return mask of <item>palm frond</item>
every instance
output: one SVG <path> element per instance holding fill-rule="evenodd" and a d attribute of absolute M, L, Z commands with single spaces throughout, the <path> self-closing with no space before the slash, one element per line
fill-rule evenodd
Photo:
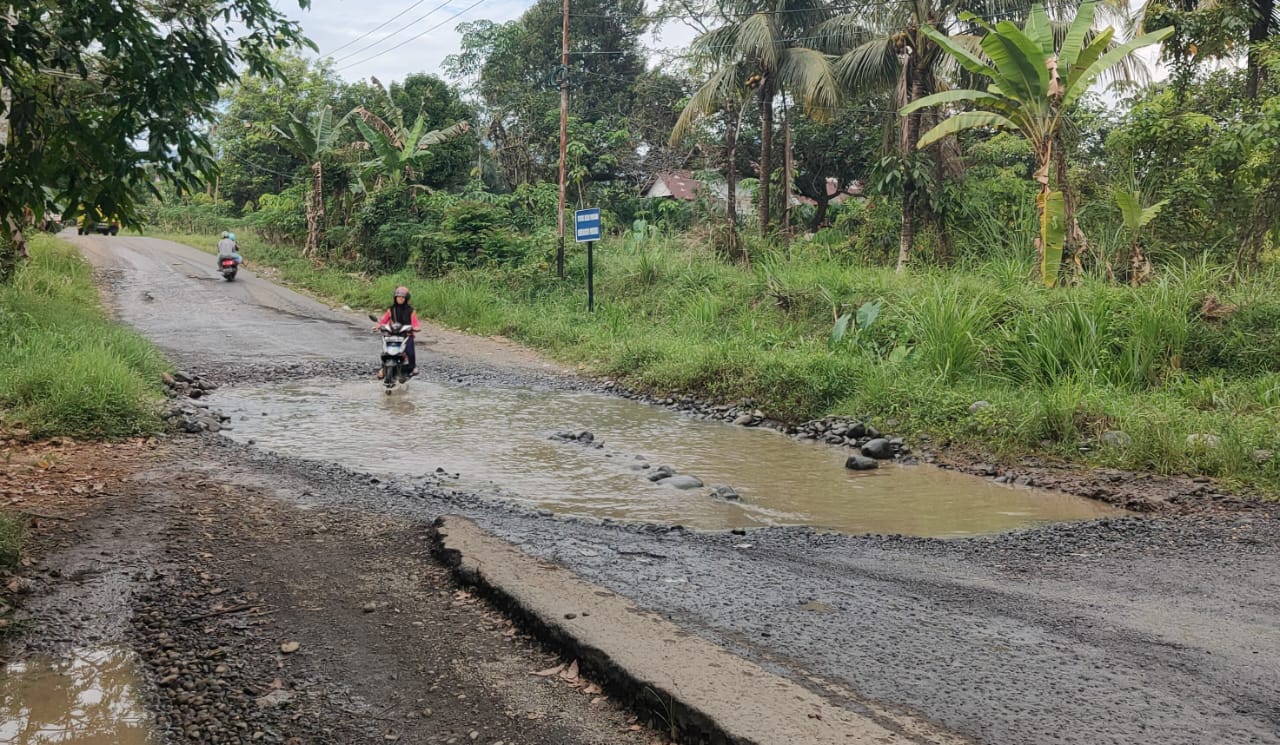
<path fill-rule="evenodd" d="M 742 100 L 747 93 L 743 84 L 741 65 L 731 63 L 720 68 L 695 91 L 681 112 L 674 127 L 669 142 L 674 145 L 686 136 L 698 121 L 720 110 L 729 102 Z"/>
<path fill-rule="evenodd" d="M 831 110 L 839 104 L 840 92 L 838 83 L 833 73 L 831 63 L 827 56 L 815 50 L 803 47 L 792 47 L 784 51 L 778 73 L 778 79 L 781 86 L 795 93 L 808 111 Z"/>
<path fill-rule="evenodd" d="M 779 66 L 779 48 L 782 37 L 773 19 L 773 15 L 766 13 L 756 13 L 743 20 L 738 27 L 736 50 L 745 57 L 758 61 L 764 74 L 776 72 Z"/>
<path fill-rule="evenodd" d="M 845 54 L 875 39 L 889 36 L 881 31 L 892 26 L 869 18 L 863 13 L 852 14 L 846 13 L 831 18 L 816 26 L 808 32 L 813 48 L 832 54 Z"/>
<path fill-rule="evenodd" d="M 897 83 L 901 70 L 901 62 L 890 39 L 886 38 L 878 38 L 864 43 L 836 60 L 832 67 L 837 80 L 848 90 L 858 94 L 890 89 Z"/>

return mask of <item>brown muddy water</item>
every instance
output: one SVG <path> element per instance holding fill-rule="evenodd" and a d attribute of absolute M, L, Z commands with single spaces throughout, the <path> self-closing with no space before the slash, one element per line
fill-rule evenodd
<path fill-rule="evenodd" d="M 693 419 L 661 408 L 592 393 L 449 385 L 416 379 L 405 389 L 386 397 L 377 383 L 318 381 L 219 390 L 215 406 L 233 418 L 227 435 L 282 454 L 329 461 L 376 474 L 420 476 L 440 469 L 460 475 L 458 487 L 482 492 L 496 490 L 504 497 L 564 514 L 677 524 L 705 530 L 796 525 L 853 533 L 891 533 L 946 537 L 993 533 L 1045 523 L 1096 518 L 1119 513 L 1102 503 L 1052 492 L 1008 486 L 931 467 L 887 465 L 873 472 L 850 472 L 843 467 L 850 450 L 794 440 L 777 432 Z M 684 491 L 648 482 L 645 466 L 670 465 L 676 472 L 698 477 L 707 488 Z M 592 431 L 599 449 L 549 439 L 556 431 Z M 743 499 L 727 502 L 708 495 L 718 485 L 731 485 Z"/>
<path fill-rule="evenodd" d="M 0 745 L 152 745 L 160 740 L 152 737 L 139 690 L 131 655 L 119 648 L 75 649 L 68 658 L 57 660 L 39 657 L 9 664 L 0 673 Z"/>

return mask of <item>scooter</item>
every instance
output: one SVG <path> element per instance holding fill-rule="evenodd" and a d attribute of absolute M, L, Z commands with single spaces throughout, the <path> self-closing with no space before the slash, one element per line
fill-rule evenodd
<path fill-rule="evenodd" d="M 379 325 L 378 330 L 382 338 L 383 347 L 381 357 L 384 389 L 387 395 L 391 394 L 397 383 L 405 385 L 413 374 L 408 362 L 407 349 L 412 331 L 411 325 L 390 322 Z M 378 324 L 378 317 L 370 315 L 369 319 Z"/>
<path fill-rule="evenodd" d="M 219 268 L 222 275 L 227 282 L 234 281 L 238 268 L 239 263 L 233 257 L 224 257 L 219 259 Z"/>

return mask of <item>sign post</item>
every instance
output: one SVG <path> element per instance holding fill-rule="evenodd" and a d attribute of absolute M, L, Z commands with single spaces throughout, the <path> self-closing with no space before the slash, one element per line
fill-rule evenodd
<path fill-rule="evenodd" d="M 588 309 L 592 313 L 594 309 L 594 271 L 593 250 L 594 242 L 601 238 L 601 211 L 598 207 L 575 211 L 575 240 L 579 243 L 587 242 L 587 251 Z"/>

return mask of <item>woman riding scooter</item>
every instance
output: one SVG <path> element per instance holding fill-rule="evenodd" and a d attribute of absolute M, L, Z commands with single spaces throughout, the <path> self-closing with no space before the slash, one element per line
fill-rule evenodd
<path fill-rule="evenodd" d="M 409 366 L 414 376 L 418 375 L 414 345 L 414 334 L 420 331 L 420 323 L 410 302 L 410 291 L 405 287 L 401 286 L 396 288 L 393 295 L 393 302 L 389 309 L 385 312 L 374 328 L 375 332 L 388 323 L 397 323 L 411 327 L 412 331 L 409 335 L 406 347 L 406 354 Z M 380 368 L 377 374 L 377 379 L 382 379 L 384 375 L 384 370 Z"/>

